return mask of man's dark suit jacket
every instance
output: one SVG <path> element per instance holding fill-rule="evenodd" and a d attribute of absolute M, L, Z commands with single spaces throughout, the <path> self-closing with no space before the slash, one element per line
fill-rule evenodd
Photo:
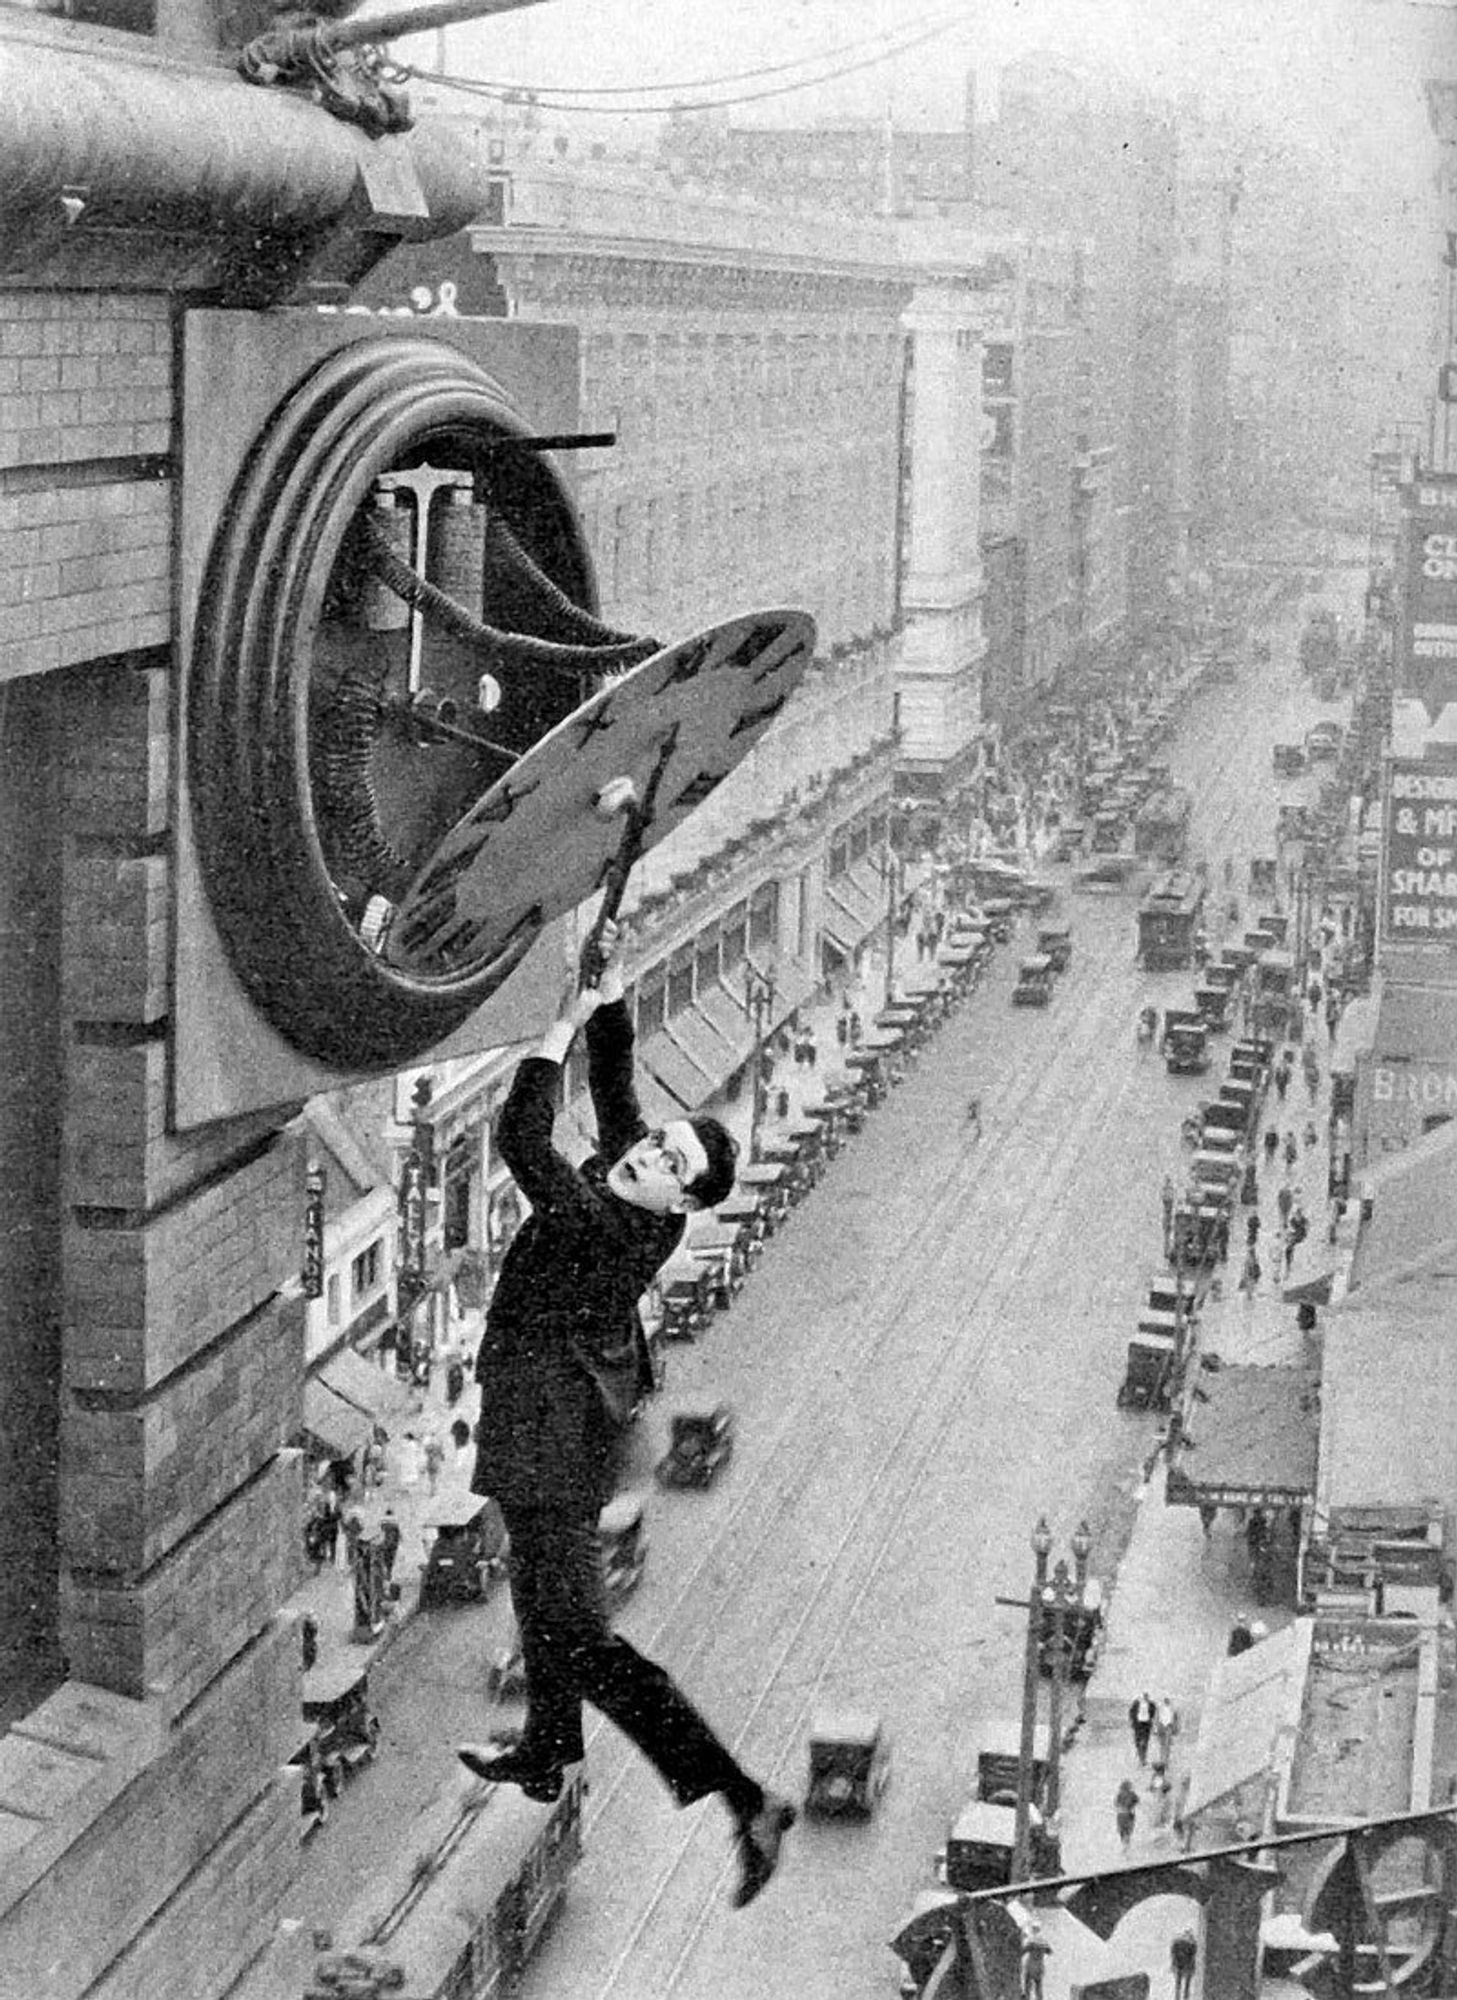
<path fill-rule="evenodd" d="M 517 1506 L 536 1505 L 591 1518 L 611 1496 L 620 1430 L 635 1402 L 651 1387 L 650 1365 L 637 1302 L 681 1239 L 686 1224 L 682 1214 L 655 1215 L 619 1200 L 606 1186 L 606 1171 L 646 1129 L 633 1084 L 633 1030 L 626 1006 L 619 1002 L 601 1006 L 586 1024 L 590 1092 L 598 1129 L 598 1151 L 578 1169 L 553 1147 L 552 1134 L 561 1072 L 556 1064 L 533 1056 L 519 1064 L 497 1128 L 500 1152 L 533 1210 L 506 1252 L 474 1371 L 482 1392 L 473 1490 Z"/>

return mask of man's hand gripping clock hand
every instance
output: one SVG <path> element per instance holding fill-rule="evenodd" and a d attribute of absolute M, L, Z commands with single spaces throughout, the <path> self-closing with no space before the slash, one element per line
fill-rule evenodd
<path fill-rule="evenodd" d="M 561 1014 L 547 1031 L 537 1052 L 543 1059 L 562 1064 L 577 1034 L 600 1006 L 621 1000 L 626 985 L 617 953 L 620 939 L 619 925 L 609 920 L 603 926 L 596 945 L 603 966 L 596 984 L 578 986 L 572 993 Z"/>

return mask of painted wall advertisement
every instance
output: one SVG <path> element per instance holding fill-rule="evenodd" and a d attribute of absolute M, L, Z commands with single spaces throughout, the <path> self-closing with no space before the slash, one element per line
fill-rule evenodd
<path fill-rule="evenodd" d="M 1397 664 L 1397 692 L 1421 698 L 1433 720 L 1449 702 L 1457 701 L 1457 474 L 1419 472 L 1405 491 L 1405 509 L 1401 526 L 1400 589 L 1400 628 Z"/>
<path fill-rule="evenodd" d="M 1390 761 L 1385 805 L 1381 911 L 1381 937 L 1388 945 L 1443 947 L 1457 960 L 1457 764 L 1394 756 Z"/>

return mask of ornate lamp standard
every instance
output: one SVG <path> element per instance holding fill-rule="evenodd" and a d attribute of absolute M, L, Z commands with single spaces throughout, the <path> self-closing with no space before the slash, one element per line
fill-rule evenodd
<path fill-rule="evenodd" d="M 750 1162 L 758 1162 L 761 1128 L 767 1108 L 768 1087 L 764 1071 L 764 1047 L 774 1002 L 774 981 L 772 975 L 762 974 L 750 966 L 746 978 L 746 999 L 753 1026 L 753 1086 L 751 1103 Z"/>
<path fill-rule="evenodd" d="M 1075 1567 L 1070 1574 L 1066 1560 L 1059 1560 L 1049 1581 L 1048 1565 L 1053 1539 L 1045 1517 L 1040 1516 L 1030 1538 L 1034 1559 L 1034 1579 L 1026 1604 L 1027 1622 L 1014 1839 L 1013 1880 L 1026 1880 L 1031 1874 L 1031 1822 L 1044 1622 L 1050 1613 L 1049 1646 L 1053 1672 L 1049 1720 L 1049 1760 L 1043 1810 L 1047 1821 L 1056 1813 L 1059 1803 L 1062 1705 L 1068 1667 L 1067 1620 L 1069 1611 L 1081 1612 L 1093 1539 L 1086 1520 L 1081 1521 L 1070 1542 Z M 1021 1603 L 1017 1600 L 998 1599 L 1004 1603 Z"/>

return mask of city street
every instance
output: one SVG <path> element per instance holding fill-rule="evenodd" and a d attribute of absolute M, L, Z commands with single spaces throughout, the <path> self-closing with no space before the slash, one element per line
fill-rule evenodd
<path fill-rule="evenodd" d="M 892 1782 L 870 1824 L 800 1824 L 777 1880 L 750 1913 L 729 1910 L 734 1871 L 727 1819 L 714 1802 L 677 1814 L 651 1771 L 604 1725 L 591 1736 L 586 1854 L 559 1922 L 526 1977 L 528 1996 L 886 1995 L 898 1969 L 887 1945 L 959 1807 L 973 1794 L 976 1754 L 987 1726 L 1016 1727 L 1024 1617 L 994 1600 L 1026 1594 L 1031 1526 L 1045 1512 L 1060 1555 L 1081 1516 L 1094 1529 L 1093 1574 L 1111 1574 L 1126 1538 L 1157 1420 L 1115 1408 L 1127 1337 L 1148 1273 L 1159 1267 L 1159 1185 L 1180 1167 L 1179 1119 L 1201 1096 L 1199 1079 L 1175 1078 L 1133 1036 L 1140 1003 L 1175 1004 L 1189 992 L 1188 973 L 1146 976 L 1133 964 L 1135 894 L 1064 894 L 1075 954 L 1048 1010 L 1012 1009 L 1008 998 L 1026 933 L 999 952 L 980 992 L 956 1013 L 775 1241 L 740 1299 L 696 1347 L 671 1350 L 667 1390 L 638 1439 L 636 1475 L 646 1482 L 676 1402 L 706 1393 L 733 1403 L 740 1421 L 736 1458 L 710 1493 L 650 1497 L 648 1573 L 621 1621 L 632 1638 L 667 1663 L 758 1774 L 796 1797 L 803 1791 L 808 1723 L 817 1706 L 877 1709 L 895 1738 Z M 424 1615 L 409 1626 L 375 1675 L 384 1746 L 311 1847 L 294 1908 L 311 1925 L 338 1916 L 383 1846 L 409 1848 L 411 1814 L 456 1772 L 450 1744 L 494 1725 L 481 1682 L 506 1618 L 501 1592 L 484 1609 Z M 1218 883 L 1226 853 L 1242 890 L 1249 854 L 1273 851 L 1272 741 L 1301 731 L 1318 711 L 1293 670 L 1294 614 L 1281 622 L 1270 689 L 1220 688 L 1199 696 L 1168 754 L 1196 797 L 1193 845 Z M 983 1137 L 962 1129 L 969 1094 L 981 1096 Z"/>

